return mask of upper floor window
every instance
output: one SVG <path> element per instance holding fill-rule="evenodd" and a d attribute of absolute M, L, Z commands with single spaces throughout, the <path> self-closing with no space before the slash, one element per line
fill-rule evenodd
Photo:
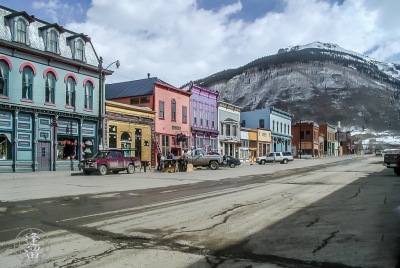
<path fill-rule="evenodd" d="M 173 99 L 171 102 L 171 119 L 172 121 L 176 121 L 176 101 Z"/>
<path fill-rule="evenodd" d="M 0 95 L 7 96 L 8 83 L 9 67 L 7 63 L 1 60 L 0 63 Z"/>
<path fill-rule="evenodd" d="M 23 68 L 22 79 L 22 98 L 25 99 L 32 100 L 32 96 L 33 78 L 33 69 L 27 66 Z"/>
<path fill-rule="evenodd" d="M 93 86 L 91 82 L 87 81 L 85 85 L 85 97 L 84 104 L 85 102 L 84 108 L 87 109 L 92 110 L 93 108 Z"/>
<path fill-rule="evenodd" d="M 284 124 L 284 132 L 286 135 L 286 124 Z"/>
<path fill-rule="evenodd" d="M 241 127 L 245 127 L 246 123 L 245 125 L 245 120 L 241 120 L 241 124 L 240 125 Z"/>
<path fill-rule="evenodd" d="M 283 125 L 284 124 L 280 123 L 280 131 L 282 134 L 283 130 Z"/>
<path fill-rule="evenodd" d="M 279 132 L 279 122 L 276 123 L 277 127 L 276 125 L 277 128 L 276 131 Z"/>
<path fill-rule="evenodd" d="M 67 81 L 66 90 L 66 105 L 68 106 L 75 107 L 75 82 L 73 78 L 72 77 L 68 77 Z"/>
<path fill-rule="evenodd" d="M 199 112 L 200 122 L 200 126 L 203 126 L 203 111 L 201 106 Z"/>
<path fill-rule="evenodd" d="M 182 107 L 182 121 L 183 123 L 187 123 L 187 107 Z"/>
<path fill-rule="evenodd" d="M 131 106 L 133 104 L 139 104 L 139 98 L 131 98 L 130 101 Z"/>
<path fill-rule="evenodd" d="M 140 99 L 140 103 L 150 103 L 150 97 L 141 97 Z"/>
<path fill-rule="evenodd" d="M 209 111 L 206 111 L 206 127 L 210 126 L 209 125 Z"/>
<path fill-rule="evenodd" d="M 264 119 L 260 119 L 259 122 L 259 126 L 260 128 L 264 128 Z"/>
<path fill-rule="evenodd" d="M 58 35 L 56 31 L 55 30 L 51 30 L 50 34 L 49 47 L 49 51 L 56 53 L 58 52 Z"/>
<path fill-rule="evenodd" d="M 214 128 L 215 127 L 215 123 L 214 119 L 215 117 L 215 113 L 213 112 L 211 112 L 211 127 Z"/>
<path fill-rule="evenodd" d="M 55 76 L 52 72 L 48 72 L 46 75 L 45 90 L 45 102 L 50 103 L 54 103 L 55 89 Z"/>
<path fill-rule="evenodd" d="M 193 121 L 194 125 L 197 125 L 197 108 L 194 107 L 193 110 L 193 116 L 194 120 Z"/>
<path fill-rule="evenodd" d="M 20 42 L 26 44 L 27 30 L 27 28 L 26 23 L 24 19 L 20 18 L 17 22 L 16 37 L 15 41 Z"/>
<path fill-rule="evenodd" d="M 84 45 L 82 40 L 78 39 L 76 45 L 76 55 L 75 59 L 77 59 L 83 61 L 84 59 Z"/>
<path fill-rule="evenodd" d="M 159 115 L 159 118 L 164 119 L 164 103 L 165 102 L 161 101 L 159 103 L 159 111 L 160 109 L 159 113 L 160 111 Z"/>
<path fill-rule="evenodd" d="M 236 125 L 232 125 L 233 131 L 233 136 L 236 137 L 237 135 L 237 126 Z"/>
<path fill-rule="evenodd" d="M 273 131 L 275 131 L 275 121 L 273 119 L 272 128 L 273 126 Z"/>
<path fill-rule="evenodd" d="M 232 125 L 228 124 L 226 126 L 226 136 L 231 136 L 230 128 L 231 126 Z"/>

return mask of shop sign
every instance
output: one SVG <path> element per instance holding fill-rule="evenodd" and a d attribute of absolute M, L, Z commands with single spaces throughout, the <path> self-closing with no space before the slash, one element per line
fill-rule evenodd
<path fill-rule="evenodd" d="M 181 130 L 181 127 L 180 126 L 176 126 L 172 125 L 172 129 L 177 130 Z"/>
<path fill-rule="evenodd" d="M 238 144 L 237 142 L 235 146 L 238 147 L 242 147 L 242 143 L 240 141 Z"/>

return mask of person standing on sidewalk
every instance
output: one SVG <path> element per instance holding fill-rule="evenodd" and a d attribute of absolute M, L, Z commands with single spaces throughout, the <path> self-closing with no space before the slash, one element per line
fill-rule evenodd
<path fill-rule="evenodd" d="M 187 150 L 184 150 L 184 152 L 182 156 L 183 167 L 183 171 L 186 172 L 187 172 L 188 158 Z"/>

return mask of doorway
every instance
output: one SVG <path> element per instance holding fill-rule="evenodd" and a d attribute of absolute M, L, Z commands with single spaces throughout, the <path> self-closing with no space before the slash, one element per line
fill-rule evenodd
<path fill-rule="evenodd" d="M 50 159 L 50 142 L 38 142 L 38 158 L 37 156 L 38 164 L 38 171 L 49 171 L 51 170 Z"/>

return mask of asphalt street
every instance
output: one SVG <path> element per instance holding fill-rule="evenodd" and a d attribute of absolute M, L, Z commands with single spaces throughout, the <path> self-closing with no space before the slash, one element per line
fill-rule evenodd
<path fill-rule="evenodd" d="M 48 235 L 51 245 L 51 251 L 44 265 L 50 267 L 271 267 L 398 267 L 400 234 L 400 180 L 392 171 L 382 166 L 382 159 L 371 156 L 349 156 L 341 157 L 296 161 L 288 164 L 244 165 L 233 169 L 225 168 L 217 171 L 201 170 L 191 173 L 166 174 L 152 173 L 138 175 L 135 183 L 128 174 L 104 176 L 85 176 L 53 177 L 45 175 L 30 179 L 21 177 L 0 179 L 8 191 L 0 191 L 0 267 L 16 267 L 22 263 L 14 254 L 14 240 L 19 232 L 27 228 L 38 228 Z M 63 188 L 64 181 L 68 181 L 69 191 L 47 189 L 37 184 L 46 180 L 46 176 L 52 179 L 54 189 Z"/>

